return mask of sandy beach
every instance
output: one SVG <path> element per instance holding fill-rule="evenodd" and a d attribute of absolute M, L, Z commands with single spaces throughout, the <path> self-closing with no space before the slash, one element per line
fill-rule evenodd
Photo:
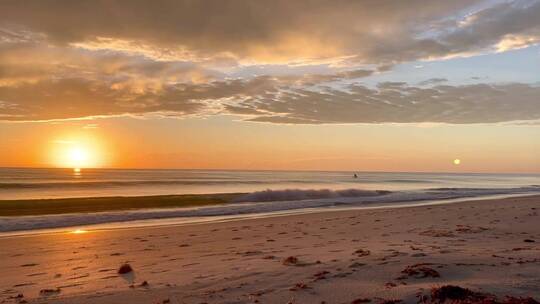
<path fill-rule="evenodd" d="M 525 197 L 464 202 L 440 205 L 370 210 L 335 211 L 193 225 L 51 234 L 0 238 L 0 303 L 255 303 L 376 303 L 392 300 L 401 300 L 407 303 L 429 300 L 433 289 L 448 285 L 459 286 L 503 300 L 507 296 L 540 299 L 540 228 L 539 224 L 540 196 Z M 124 274 L 118 274 L 120 267 L 126 264 L 132 269 Z"/>
<path fill-rule="evenodd" d="M 242 0 L 76 0 L 0 0 L 0 304 L 540 304 L 540 0 L 476 0 L 444 1 L 422 0 L 282 0 L 264 1 Z"/>

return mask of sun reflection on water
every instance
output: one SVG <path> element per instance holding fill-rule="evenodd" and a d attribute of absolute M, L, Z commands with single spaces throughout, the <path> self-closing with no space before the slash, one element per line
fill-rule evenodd
<path fill-rule="evenodd" d="M 81 168 L 73 168 L 73 176 L 77 178 L 80 177 L 81 177 L 82 173 L 82 172 Z"/>
<path fill-rule="evenodd" d="M 77 229 L 72 231 L 69 233 L 76 234 L 81 234 L 86 233 L 89 231 L 81 229 Z"/>

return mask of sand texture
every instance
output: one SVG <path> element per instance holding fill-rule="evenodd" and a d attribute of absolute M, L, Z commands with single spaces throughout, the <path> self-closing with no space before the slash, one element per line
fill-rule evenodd
<path fill-rule="evenodd" d="M 459 286 L 496 297 L 502 301 L 507 296 L 540 298 L 540 196 L 478 201 L 419 207 L 326 212 L 193 225 L 68 233 L 0 238 L 0 303 L 190 303 L 396 303 L 388 300 L 400 300 L 407 303 L 432 301 L 431 289 L 450 285 Z"/>

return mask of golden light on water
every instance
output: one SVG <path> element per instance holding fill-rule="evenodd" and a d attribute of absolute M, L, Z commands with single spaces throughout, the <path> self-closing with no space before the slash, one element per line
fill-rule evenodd
<path fill-rule="evenodd" d="M 77 229 L 72 231 L 69 233 L 76 234 L 81 234 L 86 233 L 89 231 L 81 229 Z"/>

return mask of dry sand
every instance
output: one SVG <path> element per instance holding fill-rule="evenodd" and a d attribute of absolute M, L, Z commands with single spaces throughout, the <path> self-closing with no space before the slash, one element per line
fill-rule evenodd
<path fill-rule="evenodd" d="M 206 224 L 89 232 L 81 234 L 55 234 L 0 238 L 0 303 L 270 303 L 362 303 L 361 299 L 368 299 L 375 303 L 391 299 L 397 299 L 416 304 L 418 292 L 427 294 L 431 288 L 448 284 L 457 285 L 503 297 L 507 295 L 540 298 L 540 196 L 529 197 L 456 203 L 452 204 L 392 209 L 336 211 Z M 134 271 L 121 275 L 117 273 L 122 263 L 128 263 Z"/>

